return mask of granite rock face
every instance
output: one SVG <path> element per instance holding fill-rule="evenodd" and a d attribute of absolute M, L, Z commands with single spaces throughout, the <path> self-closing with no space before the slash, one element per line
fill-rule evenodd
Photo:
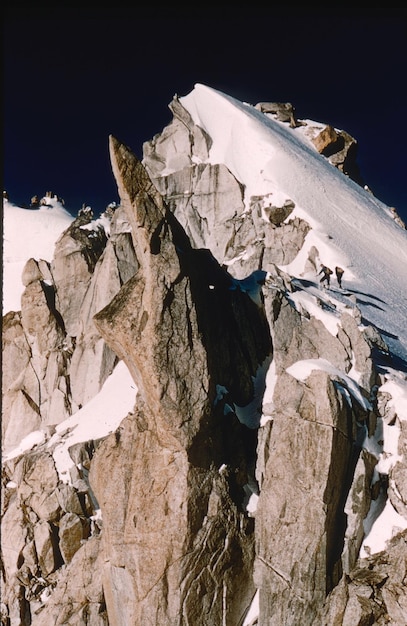
<path fill-rule="evenodd" d="M 375 368 L 373 352 L 386 347 L 376 329 L 362 327 L 356 307 L 343 312 L 334 335 L 315 317 L 295 306 L 294 295 L 300 286 L 277 266 L 291 263 L 301 249 L 311 226 L 291 214 L 295 205 L 289 197 L 274 205 L 268 198 L 246 196 L 244 187 L 223 164 L 205 164 L 212 142 L 174 96 L 172 123 L 145 146 L 142 162 L 114 137 L 110 138 L 111 161 L 121 201 L 111 217 L 108 231 L 83 211 L 57 242 L 53 260 L 28 260 L 23 277 L 25 288 L 21 312 L 8 314 L 3 321 L 3 447 L 7 453 L 32 431 L 40 432 L 37 447 L 4 460 L 2 479 L 2 622 L 6 626 L 91 625 L 242 626 L 255 592 L 259 590 L 259 626 L 406 624 L 406 533 L 397 533 L 384 552 L 365 559 L 358 558 L 364 534 L 363 523 L 373 500 L 388 497 L 399 514 L 407 518 L 407 433 L 401 428 L 398 462 L 385 479 L 374 472 L 378 458 L 361 447 L 365 432 L 373 433 L 378 422 L 399 423 L 387 394 L 380 393 L 380 375 Z M 134 408 L 111 435 L 70 446 L 70 480 L 58 475 L 53 434 L 55 427 L 95 396 L 119 360 L 125 363 L 136 385 Z M 315 363 L 305 380 L 295 374 L 295 366 L 301 361 Z M 317 268 L 317 249 L 305 259 L 304 271 Z M 357 390 L 348 374 L 354 366 L 359 373 Z M 265 395 L 266 379 L 274 379 L 272 395 Z M 259 499 L 255 512 L 247 503 Z"/>
<path fill-rule="evenodd" d="M 244 486 L 249 480 L 244 448 L 249 435 L 234 415 L 228 420 L 234 441 L 229 441 L 216 388 L 219 384 L 229 390 L 230 400 L 245 406 L 253 396 L 252 379 L 258 366 L 271 352 L 271 340 L 264 312 L 241 290 L 230 290 L 231 279 L 209 253 L 191 248 L 187 237 L 152 186 L 140 162 L 112 138 L 111 143 L 113 168 L 121 184 L 120 193 L 124 207 L 131 217 L 134 249 L 140 262 L 139 271 L 94 319 L 100 333 L 126 363 L 136 380 L 140 395 L 139 410 L 123 428 L 119 440 L 111 438 L 99 449 L 91 470 L 90 479 L 103 512 L 106 567 L 107 606 L 111 623 L 177 623 L 181 616 L 185 623 L 239 623 L 252 592 L 253 522 L 243 513 Z M 131 498 L 124 498 L 120 509 L 112 497 L 123 480 L 123 466 L 119 459 L 129 459 L 125 483 Z M 125 606 L 121 601 L 122 587 L 133 601 Z M 121 576 L 120 596 L 117 595 L 116 577 Z M 207 545 L 213 545 L 216 555 L 208 553 Z M 229 468 L 224 472 L 218 470 L 224 465 Z M 219 594 L 219 575 L 223 581 Z M 135 191 L 136 179 L 141 187 Z"/>

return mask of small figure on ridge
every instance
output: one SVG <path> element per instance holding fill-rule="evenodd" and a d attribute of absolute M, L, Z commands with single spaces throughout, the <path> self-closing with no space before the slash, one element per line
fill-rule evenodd
<path fill-rule="evenodd" d="M 322 264 L 321 265 L 321 269 L 318 275 L 323 274 L 321 280 L 320 278 L 320 283 L 323 287 L 325 280 L 327 284 L 328 289 L 330 285 L 330 277 L 333 272 L 330 268 Z"/>
<path fill-rule="evenodd" d="M 342 288 L 342 277 L 344 273 L 344 271 L 341 267 L 337 266 L 336 265 L 335 270 L 336 276 L 338 284 L 339 287 Z"/>

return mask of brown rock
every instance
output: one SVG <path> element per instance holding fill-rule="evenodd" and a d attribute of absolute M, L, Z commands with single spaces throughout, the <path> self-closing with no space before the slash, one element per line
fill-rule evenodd
<path fill-rule="evenodd" d="M 59 527 L 59 548 L 65 563 L 69 563 L 72 559 L 73 555 L 77 552 L 81 545 L 82 541 L 89 536 L 89 524 L 87 520 L 78 516 L 74 513 L 67 513 L 60 518 Z"/>

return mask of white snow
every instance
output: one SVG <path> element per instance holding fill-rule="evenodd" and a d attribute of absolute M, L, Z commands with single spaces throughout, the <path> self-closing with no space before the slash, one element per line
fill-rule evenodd
<path fill-rule="evenodd" d="M 137 388 L 124 362 L 120 361 L 106 381 L 97 395 L 89 401 L 86 405 L 71 416 L 56 426 L 56 433 L 48 440 L 47 447 L 55 447 L 53 454 L 57 470 L 60 478 L 63 482 L 70 483 L 69 469 L 74 465 L 68 451 L 69 447 L 76 443 L 84 442 L 104 437 L 116 430 L 125 416 L 133 410 L 136 400 Z M 35 431 L 22 440 L 21 444 L 4 456 L 4 460 L 12 459 L 46 441 L 45 433 L 41 431 Z"/>
<path fill-rule="evenodd" d="M 320 261 L 333 269 L 337 264 L 345 269 L 344 286 L 354 291 L 363 315 L 367 320 L 386 332 L 386 339 L 396 354 L 407 360 L 407 325 L 405 321 L 407 306 L 407 232 L 399 226 L 391 216 L 388 207 L 339 171 L 313 148 L 310 142 L 304 140 L 304 127 L 294 129 L 227 95 L 198 83 L 191 93 L 180 99 L 181 104 L 189 111 L 193 118 L 214 140 L 209 159 L 214 163 L 223 162 L 246 187 L 246 197 L 267 194 L 278 194 L 293 200 L 296 205 L 295 214 L 304 215 L 313 228 L 313 237 L 302 252 L 304 256 L 315 241 L 320 253 Z M 295 268 L 293 264 L 290 269 L 294 276 L 300 277 L 305 268 Z"/>
<path fill-rule="evenodd" d="M 33 258 L 37 260 L 43 259 L 51 263 L 53 257 L 56 240 L 74 219 L 66 210 L 57 198 L 43 198 L 50 203 L 37 209 L 26 209 L 18 207 L 7 200 L 3 198 L 3 209 L 4 213 L 3 224 L 3 315 L 10 311 L 21 311 L 21 296 L 24 290 L 21 278 L 23 269 L 28 259 Z"/>
<path fill-rule="evenodd" d="M 312 371 L 317 370 L 325 371 L 333 377 L 337 377 L 342 380 L 343 384 L 358 403 L 366 410 L 372 410 L 371 403 L 362 395 L 356 382 L 352 378 L 333 366 L 329 361 L 321 358 L 317 359 L 309 359 L 296 362 L 285 371 L 304 383 Z"/>
<path fill-rule="evenodd" d="M 402 366 L 407 360 L 407 232 L 396 223 L 389 208 L 340 172 L 313 148 L 309 134 L 322 127 L 316 122 L 294 129 L 258 111 L 254 107 L 201 84 L 197 84 L 190 94 L 179 99 L 193 118 L 213 139 L 209 160 L 213 163 L 224 163 L 245 187 L 246 211 L 251 196 L 267 195 L 276 204 L 290 198 L 296 205 L 292 215 L 306 220 L 312 227 L 302 250 L 291 264 L 280 268 L 293 277 L 296 290 L 290 296 L 293 305 L 317 317 L 333 335 L 337 334 L 341 311 L 360 309 L 363 326 L 372 324 L 378 328 L 392 353 Z M 25 210 L 4 200 L 3 311 L 19 310 L 22 291 L 21 274 L 25 262 L 31 257 L 51 261 L 56 240 L 73 219 L 54 199 L 52 208 L 43 207 L 38 210 Z M 119 363 L 99 394 L 78 412 L 60 425 L 48 445 L 57 444 L 54 455 L 58 470 L 65 481 L 69 481 L 69 470 L 72 464 L 66 448 L 73 443 L 101 437 L 115 430 L 134 405 L 137 390 L 124 363 Z M 381 425 L 374 437 L 366 438 L 365 445 L 378 457 L 380 473 L 386 473 L 398 458 L 397 445 L 400 422 L 407 419 L 407 381 L 404 372 L 388 367 L 381 390 L 389 393 L 397 415 L 396 423 Z M 381 551 L 396 528 L 405 528 L 407 521 L 396 513 L 389 502 L 375 502 L 365 522 L 365 537 L 361 555 Z M 324 360 L 310 360 L 294 364 L 289 370 L 290 374 L 304 381 L 314 368 L 323 369 L 339 379 L 344 391 L 366 408 L 369 402 L 360 394 L 356 372 L 342 373 Z M 346 270 L 343 279 L 344 290 L 323 291 L 315 274 L 305 274 L 305 262 L 312 245 L 319 249 L 319 261 L 333 268 L 338 264 Z M 270 413 L 261 417 L 261 425 L 272 417 L 272 395 L 275 382 L 275 371 L 272 363 L 267 373 L 262 371 L 258 381 L 265 387 L 263 402 Z M 27 437 L 7 458 L 18 454 L 44 442 L 44 433 L 36 432 Z M 248 625 L 258 612 L 258 597 L 257 593 L 244 624 Z M 255 515 L 256 497 L 251 500 L 251 512 Z M 252 291 L 248 289 L 257 301 L 258 290 Z M 330 285 L 336 286 L 334 274 Z"/>
<path fill-rule="evenodd" d="M 379 498 L 379 502 L 374 502 L 372 507 L 364 523 L 365 532 L 367 536 L 362 545 L 360 552 L 360 558 L 366 558 L 371 555 L 385 549 L 387 541 L 395 534 L 407 528 L 407 520 L 397 513 L 389 500 L 387 500 L 382 511 L 377 516 L 377 508 L 380 508 L 383 503 Z"/>
<path fill-rule="evenodd" d="M 393 372 L 391 377 L 387 375 L 388 379 L 380 388 L 381 392 L 390 394 L 389 407 L 393 407 L 396 417 L 395 424 L 387 424 L 384 419 L 379 420 L 374 436 L 366 439 L 364 447 L 378 457 L 378 462 L 375 468 L 374 482 L 379 479 L 379 474 L 386 475 L 399 459 L 401 460 L 398 449 L 398 439 L 400 431 L 400 423 L 407 420 L 407 380 L 398 372 Z M 396 512 L 390 501 L 379 497 L 377 502 L 373 502 L 370 512 L 364 522 L 365 537 L 359 554 L 363 558 L 385 549 L 386 543 L 396 531 L 407 528 L 407 519 Z M 383 446 L 378 443 L 379 439 L 384 441 Z"/>
<path fill-rule="evenodd" d="M 9 459 L 14 458 L 32 449 L 36 446 L 43 444 L 46 440 L 46 436 L 45 432 L 38 430 L 33 431 L 23 438 L 19 445 L 10 452 L 2 457 L 5 461 Z"/>
<path fill-rule="evenodd" d="M 81 409 L 56 427 L 56 434 L 49 440 L 48 447 L 59 440 L 61 441 L 54 450 L 53 455 L 60 478 L 65 482 L 70 482 L 69 470 L 74 465 L 67 449 L 75 443 L 101 438 L 116 430 L 125 416 L 133 410 L 136 399 L 137 388 L 124 362 L 120 361 L 106 381 L 98 395 L 93 398 Z"/>
<path fill-rule="evenodd" d="M 255 621 L 259 614 L 259 591 L 257 590 L 253 599 L 249 610 L 246 616 L 242 626 L 252 626 L 258 622 Z"/>
<path fill-rule="evenodd" d="M 309 291 L 299 291 L 288 294 L 288 299 L 294 304 L 296 309 L 300 311 L 306 311 L 317 319 L 320 320 L 330 333 L 334 336 L 336 336 L 338 332 L 338 327 L 340 323 L 339 319 L 330 310 L 330 312 L 326 309 L 324 310 L 319 303 L 322 295 L 318 294 L 315 290 L 309 289 Z M 336 308 L 336 304 L 332 303 L 332 306 Z M 325 302 L 327 299 L 325 296 Z"/>
<path fill-rule="evenodd" d="M 384 393 L 389 393 L 391 396 L 390 405 L 394 407 L 397 413 L 399 420 L 403 421 L 407 421 L 407 381 L 405 376 L 403 377 L 399 372 L 395 372 L 393 379 L 388 376 L 385 383 L 381 387 L 381 391 Z"/>

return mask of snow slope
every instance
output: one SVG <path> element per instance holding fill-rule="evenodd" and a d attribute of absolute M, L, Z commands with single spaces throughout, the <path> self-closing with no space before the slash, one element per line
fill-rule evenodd
<path fill-rule="evenodd" d="M 24 288 L 21 278 L 24 265 L 29 258 L 42 259 L 52 261 L 56 240 L 74 219 L 56 197 L 51 198 L 45 197 L 41 200 L 48 203 L 37 209 L 25 209 L 17 206 L 7 200 L 3 199 L 3 315 L 10 311 L 21 311 L 21 298 Z"/>
<path fill-rule="evenodd" d="M 254 108 L 207 86 L 197 84 L 191 94 L 180 98 L 180 102 L 191 114 L 195 123 L 207 131 L 213 140 L 209 161 L 225 163 L 238 180 L 246 185 L 247 196 L 272 194 L 292 199 L 297 206 L 295 214 L 306 218 L 313 228 L 312 241 L 317 241 L 322 257 L 320 261 L 330 266 L 341 265 L 345 270 L 344 285 L 356 294 L 357 304 L 366 320 L 385 332 L 385 339 L 395 354 L 407 362 L 407 232 L 394 221 L 389 208 L 347 177 L 320 155 L 304 135 L 302 127 L 293 129 Z M 284 269 L 295 276 L 299 268 L 293 265 Z"/>

